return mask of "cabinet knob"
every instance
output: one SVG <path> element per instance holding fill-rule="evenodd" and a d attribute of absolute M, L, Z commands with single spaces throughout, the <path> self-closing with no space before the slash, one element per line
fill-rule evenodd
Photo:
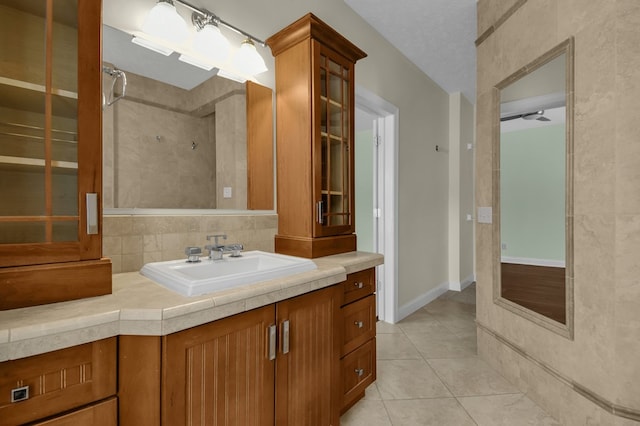
<path fill-rule="evenodd" d="M 354 324 L 355 325 L 359 328 L 363 328 L 364 325 L 362 321 L 355 321 Z"/>
<path fill-rule="evenodd" d="M 356 373 L 358 377 L 362 377 L 364 374 L 364 369 L 360 369 L 362 368 L 358 369 L 355 369 L 355 373 Z"/>
<path fill-rule="evenodd" d="M 363 282 L 358 282 L 354 283 L 354 286 L 358 288 L 358 289 L 362 289 L 364 286 Z"/>

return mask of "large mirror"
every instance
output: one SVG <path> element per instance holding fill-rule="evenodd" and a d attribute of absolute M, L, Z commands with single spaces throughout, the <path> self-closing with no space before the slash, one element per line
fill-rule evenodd
<path fill-rule="evenodd" d="M 217 76 L 216 70 L 206 71 L 177 60 L 176 54 L 166 57 L 132 43 L 132 35 L 108 25 L 103 25 L 103 62 L 105 69 L 103 84 L 105 106 L 103 110 L 103 196 L 105 212 L 132 211 L 145 211 L 139 209 L 207 209 L 244 210 L 248 209 L 273 210 L 272 200 L 254 207 L 248 194 L 251 179 L 248 169 L 247 133 L 247 86 L 253 83 L 242 83 Z M 259 164 L 262 169 L 259 179 L 273 185 L 273 170 L 264 170 L 265 165 Z M 126 95 L 117 100 L 123 89 L 123 80 L 113 72 L 124 71 L 126 78 Z M 268 134 L 267 151 L 272 151 L 272 134 Z M 268 109 L 273 106 L 268 98 Z"/>
<path fill-rule="evenodd" d="M 495 291 L 496 303 L 568 337 L 572 336 L 573 305 L 572 200 L 572 115 L 573 56 L 572 40 L 568 40 L 497 85 L 497 112 L 499 123 L 494 140 L 494 177 L 494 207 L 498 218 L 494 233 L 496 286 Z"/>

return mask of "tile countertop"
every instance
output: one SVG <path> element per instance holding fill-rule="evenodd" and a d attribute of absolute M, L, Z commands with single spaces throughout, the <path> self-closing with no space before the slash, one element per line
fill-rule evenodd
<path fill-rule="evenodd" d="M 383 255 L 361 252 L 352 252 L 313 259 L 318 266 L 316 270 L 233 289 L 229 289 L 195 297 L 182 296 L 165 288 L 136 272 L 113 274 L 113 294 L 79 300 L 4 311 L 0 311 L 0 362 L 39 354 L 119 335 L 165 335 L 300 295 L 344 281 L 348 274 L 383 264 Z"/>

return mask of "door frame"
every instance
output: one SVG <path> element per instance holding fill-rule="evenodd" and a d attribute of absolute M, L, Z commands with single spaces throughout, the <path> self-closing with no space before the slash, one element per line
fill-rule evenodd
<path fill-rule="evenodd" d="M 384 254 L 384 264 L 376 268 L 376 285 L 378 301 L 378 319 L 390 323 L 397 322 L 398 303 L 397 236 L 398 224 L 397 203 L 398 169 L 399 109 L 395 106 L 374 93 L 360 86 L 356 86 L 355 101 L 356 109 L 361 109 L 376 117 L 377 133 L 382 139 L 377 151 L 377 167 L 378 173 L 376 185 L 377 191 L 374 198 L 381 213 L 376 223 L 376 229 L 374 233 L 376 252 Z"/>

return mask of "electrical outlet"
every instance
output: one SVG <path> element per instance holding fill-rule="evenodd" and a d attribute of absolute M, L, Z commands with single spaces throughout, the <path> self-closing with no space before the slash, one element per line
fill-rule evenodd
<path fill-rule="evenodd" d="M 232 198 L 232 187 L 224 187 L 223 190 L 223 198 Z"/>
<path fill-rule="evenodd" d="M 507 250 L 507 245 L 506 243 L 502 243 L 501 246 L 502 250 Z"/>

